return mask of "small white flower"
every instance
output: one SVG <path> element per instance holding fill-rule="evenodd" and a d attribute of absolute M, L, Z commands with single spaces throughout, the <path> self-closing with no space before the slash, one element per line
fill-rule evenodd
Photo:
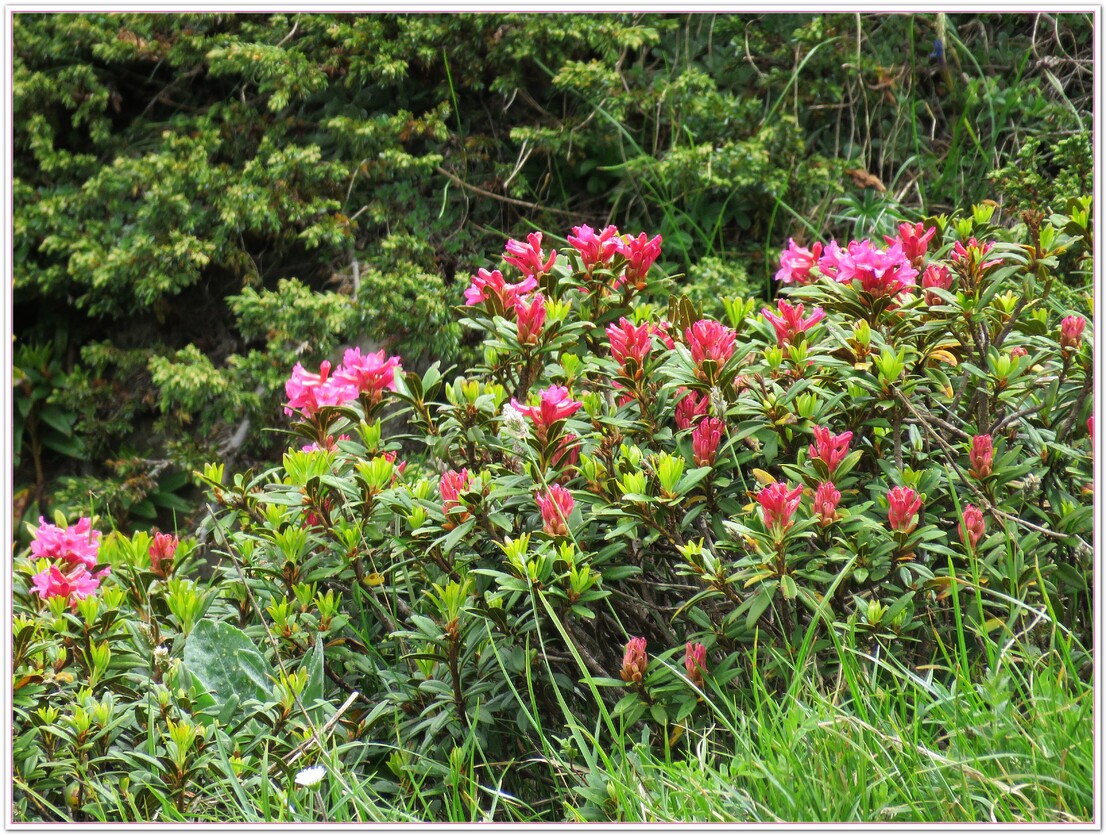
<path fill-rule="evenodd" d="M 295 782 L 298 786 L 311 787 L 316 785 L 322 780 L 326 773 L 326 767 L 322 765 L 315 765 L 302 770 L 296 775 Z"/>
<path fill-rule="evenodd" d="M 529 430 L 526 419 L 523 414 L 508 402 L 504 405 L 502 410 L 503 426 L 504 433 L 512 437 L 523 439 L 529 436 Z"/>
<path fill-rule="evenodd" d="M 727 401 L 720 387 L 718 386 L 713 386 L 710 390 L 710 401 L 712 414 L 718 418 L 724 419 L 728 405 Z"/>

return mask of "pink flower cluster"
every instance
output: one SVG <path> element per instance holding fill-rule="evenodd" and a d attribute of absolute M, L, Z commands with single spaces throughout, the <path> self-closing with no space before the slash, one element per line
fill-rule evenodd
<path fill-rule="evenodd" d="M 180 541 L 177 536 L 158 532 L 153 537 L 149 550 L 152 573 L 165 578 L 171 572 L 173 560 Z"/>
<path fill-rule="evenodd" d="M 511 406 L 533 422 L 538 439 L 544 442 L 548 439 L 548 431 L 554 424 L 571 416 L 582 406 L 581 402 L 571 399 L 566 387 L 554 385 L 539 392 L 539 403 L 534 406 L 522 404 L 512 397 Z"/>
<path fill-rule="evenodd" d="M 733 354 L 736 334 L 733 330 L 714 320 L 698 320 L 685 330 L 685 338 L 693 360 L 697 367 L 697 376 L 712 383 L 714 375 L 708 375 L 703 367 L 704 362 L 711 361 L 719 368 L 725 364 Z"/>
<path fill-rule="evenodd" d="M 889 490 L 888 495 L 889 508 L 888 515 L 888 521 L 892 530 L 901 533 L 910 533 L 916 527 L 922 503 L 921 499 L 912 488 L 895 486 Z"/>
<path fill-rule="evenodd" d="M 648 663 L 648 658 L 646 650 L 647 643 L 644 637 L 631 637 L 626 646 L 620 676 L 624 681 L 640 686 L 643 682 Z"/>
<path fill-rule="evenodd" d="M 695 420 L 708 414 L 710 403 L 709 395 L 705 393 L 700 394 L 694 391 L 690 391 L 681 387 L 677 393 L 683 395 L 676 408 L 675 415 L 675 422 L 680 430 L 690 429 Z"/>
<path fill-rule="evenodd" d="M 861 290 L 873 296 L 896 296 L 914 286 L 918 273 L 904 253 L 901 242 L 897 241 L 884 250 L 874 247 L 868 240 L 850 242 L 844 250 L 831 240 L 818 264 L 821 273 L 841 284 L 858 283 Z"/>
<path fill-rule="evenodd" d="M 974 549 L 985 533 L 985 523 L 982 511 L 977 507 L 971 504 L 966 504 L 963 511 L 963 523 L 957 527 L 962 542 Z"/>
<path fill-rule="evenodd" d="M 792 489 L 784 482 L 775 482 L 759 490 L 756 497 L 761 507 L 762 517 L 765 527 L 769 529 L 775 529 L 782 533 L 788 530 L 793 524 L 793 515 L 800 502 L 802 494 L 802 484 L 798 485 Z"/>
<path fill-rule="evenodd" d="M 693 460 L 696 467 L 713 466 L 715 462 L 717 452 L 725 426 L 722 420 L 712 417 L 707 417 L 702 420 L 692 433 Z"/>
<path fill-rule="evenodd" d="M 598 232 L 586 225 L 572 228 L 572 234 L 567 236 L 568 243 L 579 253 L 582 268 L 589 278 L 595 269 L 607 266 L 616 254 L 621 254 L 626 260 L 625 272 L 616 280 L 616 288 L 627 282 L 637 290 L 644 289 L 647 273 L 661 253 L 662 237 L 657 235 L 650 239 L 644 231 L 636 237 L 629 235 L 621 235 L 615 226 L 609 225 Z"/>
<path fill-rule="evenodd" d="M 535 232 L 528 235 L 526 243 L 512 239 L 508 240 L 503 257 L 504 261 L 516 267 L 525 276 L 530 279 L 535 279 L 545 274 L 549 273 L 556 259 L 557 253 L 554 249 L 546 260 L 541 245 L 543 236 L 541 232 Z"/>
<path fill-rule="evenodd" d="M 847 456 L 849 449 L 849 445 L 853 434 L 850 430 L 835 436 L 827 427 L 815 426 L 813 432 L 816 442 L 808 447 L 809 455 L 811 460 L 820 460 L 825 466 L 831 475 Z"/>
<path fill-rule="evenodd" d="M 48 523 L 41 517 L 31 545 L 31 553 L 35 558 L 55 560 L 50 566 L 32 577 L 34 591 L 43 599 L 58 597 L 67 597 L 74 608 L 78 601 L 92 594 L 100 585 L 100 578 L 110 572 L 110 568 L 106 567 L 94 573 L 89 570 L 97 566 L 101 532 L 93 529 L 89 518 L 81 518 L 76 525 L 63 528 Z"/>
<path fill-rule="evenodd" d="M 470 515 L 464 509 L 459 497 L 462 492 L 468 489 L 471 478 L 466 467 L 459 472 L 450 469 L 442 475 L 439 482 L 439 489 L 443 502 L 443 513 L 448 517 L 460 508 L 460 513 L 456 514 L 459 521 L 464 521 Z"/>
<path fill-rule="evenodd" d="M 473 306 L 491 301 L 497 301 L 499 310 L 508 310 L 513 309 L 515 302 L 537 287 L 537 280 L 530 275 L 516 284 L 508 283 L 499 270 L 489 271 L 480 267 L 476 276 L 472 276 L 472 284 L 464 293 L 466 306 Z"/>
<path fill-rule="evenodd" d="M 687 641 L 685 649 L 684 667 L 692 684 L 701 689 L 703 685 L 703 673 L 706 668 L 706 649 L 704 644 Z"/>
<path fill-rule="evenodd" d="M 783 347 L 795 341 L 798 335 L 810 329 L 825 317 L 825 311 L 817 306 L 808 317 L 803 318 L 804 306 L 801 302 L 794 306 L 782 299 L 778 299 L 776 314 L 767 308 L 762 308 L 761 312 L 772 325 L 776 332 L 779 347 Z"/>
<path fill-rule="evenodd" d="M 567 536 L 569 532 L 567 521 L 574 508 L 574 500 L 570 492 L 559 484 L 553 484 L 544 492 L 539 491 L 535 496 L 542 518 L 544 532 L 552 536 Z"/>
<path fill-rule="evenodd" d="M 357 399 L 362 394 L 368 395 L 370 402 L 378 402 L 384 390 L 395 390 L 395 375 L 402 372 L 399 356 L 394 356 L 386 359 L 384 350 L 363 355 L 359 347 L 345 350 L 342 364 L 331 375 L 332 365 L 328 360 L 321 363 L 319 374 L 309 372 L 298 362 L 285 386 L 288 403 L 284 411 L 289 417 L 297 410 L 307 417 L 313 417 L 323 406 L 339 406 Z"/>
<path fill-rule="evenodd" d="M 616 324 L 609 325 L 606 329 L 610 344 L 611 354 L 621 367 L 625 376 L 637 379 L 641 378 L 645 361 L 652 349 L 651 336 L 652 325 L 646 323 L 636 326 L 623 316 Z"/>

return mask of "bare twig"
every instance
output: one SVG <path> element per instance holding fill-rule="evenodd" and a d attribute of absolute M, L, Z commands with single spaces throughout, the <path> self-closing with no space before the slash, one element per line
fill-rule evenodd
<path fill-rule="evenodd" d="M 541 211 L 568 217 L 578 217 L 577 213 L 559 209 L 554 207 L 543 206 L 492 192 L 470 184 L 462 180 L 458 177 L 440 166 L 435 166 L 436 171 L 460 187 L 480 195 L 512 205 L 536 211 Z"/>
<path fill-rule="evenodd" d="M 939 444 L 949 457 L 949 462 L 986 510 L 1000 523 L 1009 520 L 1020 526 L 1057 540 L 1066 541 L 1074 539 L 1084 548 L 1088 547 L 1080 536 L 1073 534 L 1062 534 L 1027 521 L 994 506 L 987 497 L 967 476 L 956 461 L 956 453 L 947 443 L 925 420 L 917 411 L 901 391 L 896 390 L 895 395 L 906 407 L 925 430 Z"/>

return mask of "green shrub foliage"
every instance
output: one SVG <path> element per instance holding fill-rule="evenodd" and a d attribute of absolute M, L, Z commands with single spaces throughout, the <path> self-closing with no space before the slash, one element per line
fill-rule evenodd
<path fill-rule="evenodd" d="M 342 343 L 397 350 L 422 369 L 435 359 L 470 364 L 477 346 L 452 320 L 443 299 L 457 295 L 458 275 L 493 254 L 504 237 L 572 222 L 652 229 L 664 236 L 666 269 L 687 275 L 689 297 L 716 305 L 720 284 L 747 281 L 751 293 L 765 295 L 781 230 L 802 224 L 801 239 L 872 235 L 891 196 L 926 212 L 947 212 L 990 194 L 985 176 L 1024 147 L 1043 159 L 1066 136 L 1055 165 L 1024 184 L 1005 174 L 996 183 L 1020 209 L 1067 211 L 1065 200 L 1084 191 L 1086 164 L 1079 161 L 1090 84 L 1079 60 L 1091 41 L 1086 17 L 1062 14 L 1038 31 L 1031 16 L 655 15 L 18 14 L 13 18 L 14 204 L 17 418 L 16 479 L 29 520 L 53 507 L 72 513 L 103 510 L 124 529 L 184 511 L 180 477 L 216 454 L 244 467 L 274 459 L 272 436 L 257 431 L 277 419 L 280 378 L 297 358 L 318 364 Z"/>
<path fill-rule="evenodd" d="M 348 348 L 339 362 L 285 367 L 287 449 L 280 465 L 235 474 L 213 463 L 201 471 L 213 502 L 202 533 L 222 559 L 209 583 L 194 577 L 195 544 L 157 535 L 93 537 L 86 519 L 73 529 L 42 524 L 16 566 L 16 805 L 21 817 L 107 816 L 116 802 L 147 816 L 160 807 L 196 814 L 195 786 L 205 773 L 244 774 L 250 793 L 296 773 L 313 730 L 328 723 L 346 774 L 383 795 L 444 803 L 462 775 L 538 809 L 554 786 L 580 786 L 580 815 L 603 816 L 583 778 L 581 729 L 609 738 L 620 727 L 645 727 L 678 746 L 685 732 L 713 721 L 707 703 L 744 699 L 753 672 L 783 698 L 795 668 L 830 679 L 846 650 L 909 671 L 985 663 L 985 648 L 1018 642 L 1029 655 L 1051 646 L 1042 613 L 1090 647 L 1092 359 L 1088 298 L 1058 295 L 1063 259 L 1088 233 L 1068 214 L 1009 230 L 993 224 L 995 207 L 981 204 L 967 213 L 902 223 L 886 240 L 791 242 L 778 260 L 779 300 L 771 306 L 724 297 L 722 320 L 705 317 L 660 268 L 661 238 L 577 225 L 555 253 L 540 233 L 508 242 L 501 260 L 477 269 L 459 307 L 460 325 L 480 339 L 478 363 L 464 372 L 403 369 L 399 355 Z M 560 727 L 557 763 L 540 755 Z"/>

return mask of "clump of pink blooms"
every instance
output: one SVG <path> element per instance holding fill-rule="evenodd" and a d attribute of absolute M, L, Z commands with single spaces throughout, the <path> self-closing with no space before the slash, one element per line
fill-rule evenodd
<path fill-rule="evenodd" d="M 623 680 L 638 686 L 642 684 L 649 660 L 646 651 L 646 639 L 642 637 L 631 637 L 626 646 L 620 675 Z"/>
<path fill-rule="evenodd" d="M 686 392 L 677 405 L 675 413 L 675 422 L 680 430 L 690 429 L 696 419 L 707 415 L 710 405 L 710 399 L 707 393 L 699 393 L 681 388 L 677 393 Z"/>
<path fill-rule="evenodd" d="M 963 523 L 957 527 L 962 542 L 974 549 L 985 532 L 985 523 L 982 511 L 978 508 L 971 504 L 966 504 L 963 511 Z"/>
<path fill-rule="evenodd" d="M 684 665 L 688 678 L 692 684 L 701 689 L 703 685 L 703 673 L 706 668 L 706 647 L 700 643 L 694 643 L 686 642 Z"/>
<path fill-rule="evenodd" d="M 848 455 L 849 446 L 853 433 L 848 431 L 835 435 L 826 427 L 817 426 L 812 430 L 816 441 L 808 447 L 809 455 L 811 460 L 819 460 L 825 465 L 829 473 L 833 473 L 836 469 Z"/>
<path fill-rule="evenodd" d="M 937 227 L 930 227 L 927 231 L 921 221 L 915 224 L 901 223 L 898 228 L 899 233 L 897 237 L 883 237 L 887 244 L 892 245 L 898 244 L 901 248 L 903 255 L 915 265 L 920 264 L 926 254 L 929 242 L 937 232 Z"/>
<path fill-rule="evenodd" d="M 543 237 L 541 232 L 535 232 L 529 234 L 525 243 L 512 239 L 508 240 L 503 257 L 504 261 L 514 266 L 527 278 L 535 279 L 545 274 L 549 273 L 556 259 L 557 253 L 554 249 L 546 259 L 541 246 Z"/>
<path fill-rule="evenodd" d="M 611 354 L 621 367 L 624 374 L 635 379 L 641 379 L 645 360 L 653 348 L 650 340 L 652 326 L 646 322 L 636 327 L 623 316 L 616 324 L 609 325 L 606 329 L 610 344 Z"/>
<path fill-rule="evenodd" d="M 779 347 L 783 347 L 794 342 L 798 335 L 810 329 L 825 317 L 824 309 L 816 306 L 809 316 L 803 318 L 804 306 L 801 302 L 793 306 L 784 299 L 779 299 L 777 305 L 777 312 L 772 312 L 767 306 L 760 311 L 775 329 Z"/>
<path fill-rule="evenodd" d="M 322 362 L 318 373 L 309 372 L 298 361 L 285 387 L 288 402 L 284 410 L 290 417 L 297 410 L 309 419 L 325 406 L 341 406 L 365 395 L 372 404 L 380 401 L 383 391 L 396 389 L 395 375 L 402 372 L 399 356 L 386 358 L 384 350 L 363 355 L 359 347 L 345 350 L 342 364 L 335 370 L 329 361 Z"/>
<path fill-rule="evenodd" d="M 970 474 L 976 478 L 982 480 L 992 474 L 994 449 L 991 434 L 973 436 L 969 459 L 971 466 Z"/>
<path fill-rule="evenodd" d="M 497 303 L 497 308 L 492 312 L 499 312 L 513 309 L 515 302 L 535 289 L 538 283 L 534 277 L 528 277 L 517 283 L 508 283 L 498 269 L 490 271 L 480 268 L 464 294 L 466 306 L 473 306 L 488 302 Z"/>
<path fill-rule="evenodd" d="M 802 488 L 801 484 L 792 489 L 784 482 L 775 482 L 759 490 L 756 497 L 761 507 L 762 518 L 766 528 L 785 532 L 792 526 L 794 513 L 800 502 L 802 494 Z"/>
<path fill-rule="evenodd" d="M 857 283 L 861 290 L 873 296 L 897 296 L 913 287 L 918 273 L 904 253 L 901 242 L 892 243 L 885 251 L 874 246 L 867 240 L 850 242 L 844 250 L 831 241 L 818 263 L 821 273 L 841 284 Z"/>
<path fill-rule="evenodd" d="M 733 330 L 714 320 L 698 320 L 685 330 L 685 337 L 693 360 L 697 367 L 697 375 L 704 379 L 709 379 L 703 367 L 704 362 L 710 361 L 720 367 L 728 361 L 733 353 L 736 334 Z"/>
<path fill-rule="evenodd" d="M 524 345 L 537 345 L 547 315 L 545 298 L 539 291 L 531 296 L 518 299 L 514 302 L 513 309 L 515 313 L 519 344 Z"/>
<path fill-rule="evenodd" d="M 782 253 L 780 257 L 780 268 L 775 275 L 775 279 L 784 284 L 795 283 L 801 285 L 808 284 L 816 280 L 816 276 L 812 275 L 811 269 L 817 266 L 823 251 L 823 244 L 819 242 L 814 243 L 810 249 L 795 245 L 793 239 L 789 239 L 787 248 Z"/>
<path fill-rule="evenodd" d="M 574 500 L 570 492 L 559 484 L 553 484 L 545 492 L 539 491 L 535 496 L 542 518 L 544 532 L 552 536 L 567 536 L 569 532 L 567 524 L 567 519 L 571 514 L 574 507 Z"/>
<path fill-rule="evenodd" d="M 910 533 L 917 526 L 917 516 L 922 506 L 921 499 L 912 488 L 895 486 L 889 490 L 888 495 L 889 508 L 888 515 L 888 521 L 892 530 L 904 534 Z"/>
<path fill-rule="evenodd" d="M 538 439 L 545 443 L 550 428 L 557 422 L 568 418 L 581 408 L 582 403 L 571 398 L 567 389 L 562 386 L 553 385 L 539 392 L 539 403 L 535 406 L 525 405 L 512 398 L 510 406 L 533 422 Z"/>
<path fill-rule="evenodd" d="M 49 566 L 32 577 L 33 590 L 44 600 L 55 597 L 66 597 L 74 609 L 78 601 L 92 594 L 100 586 L 100 578 L 109 573 L 111 568 L 105 567 L 94 573 L 90 570 L 97 566 L 101 532 L 92 528 L 90 518 L 82 517 L 76 525 L 63 528 L 48 523 L 41 517 L 31 545 L 31 553 L 35 558 L 54 560 Z"/>
<path fill-rule="evenodd" d="M 815 514 L 819 519 L 819 525 L 824 528 L 834 522 L 837 517 L 836 509 L 841 498 L 841 494 L 832 482 L 821 482 L 815 493 L 813 507 Z"/>
<path fill-rule="evenodd" d="M 442 511 L 446 516 L 457 515 L 460 522 L 464 521 L 470 515 L 465 511 L 459 497 L 462 492 L 468 489 L 471 478 L 468 470 L 464 467 L 461 471 L 449 470 L 442 475 L 439 482 L 439 491 L 443 501 Z M 462 510 L 459 514 L 454 514 L 459 508 Z"/>
<path fill-rule="evenodd" d="M 633 286 L 636 290 L 642 290 L 645 286 L 647 273 L 660 254 L 662 239 L 658 234 L 651 239 L 643 232 L 636 238 L 629 235 L 620 236 L 616 245 L 619 253 L 624 256 L 627 262 L 624 274 L 616 283 L 616 287 L 626 282 Z"/>
<path fill-rule="evenodd" d="M 701 421 L 692 434 L 693 459 L 696 467 L 711 466 L 715 463 L 716 455 L 725 425 L 722 420 L 712 417 L 707 417 Z"/>
<path fill-rule="evenodd" d="M 1083 333 L 1086 323 L 1084 317 L 1076 315 L 1069 315 L 1063 319 L 1061 323 L 1060 346 L 1065 352 L 1070 351 L 1076 348 L 1080 345 Z"/>
<path fill-rule="evenodd" d="M 937 305 L 942 303 L 941 298 L 930 290 L 935 289 L 948 290 L 952 287 L 953 275 L 946 266 L 935 264 L 930 264 L 925 269 L 922 275 L 922 287 L 926 291 L 924 297 L 925 303 L 929 306 Z"/>
<path fill-rule="evenodd" d="M 165 577 L 171 572 L 173 560 L 179 544 L 178 536 L 157 532 L 153 537 L 148 551 L 150 558 L 152 572 L 159 576 Z"/>

